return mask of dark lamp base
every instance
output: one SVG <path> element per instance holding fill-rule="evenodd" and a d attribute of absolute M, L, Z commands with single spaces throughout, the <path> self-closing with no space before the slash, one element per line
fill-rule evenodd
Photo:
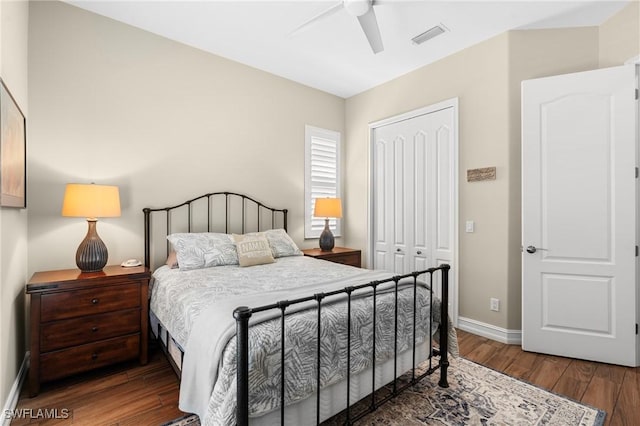
<path fill-rule="evenodd" d="M 108 256 L 108 252 L 106 246 L 97 234 L 96 227 L 96 220 L 87 220 L 88 224 L 88 232 L 84 239 L 79 246 L 76 253 L 76 264 L 82 272 L 97 272 L 102 271 L 107 262 Z"/>
<path fill-rule="evenodd" d="M 333 235 L 329 227 L 329 219 L 325 219 L 325 226 L 320 236 L 319 241 L 319 246 L 321 251 L 328 252 L 332 251 L 335 245 L 335 240 Z"/>

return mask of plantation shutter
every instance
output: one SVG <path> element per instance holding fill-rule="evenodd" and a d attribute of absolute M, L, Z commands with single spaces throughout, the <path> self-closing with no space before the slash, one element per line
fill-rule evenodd
<path fill-rule="evenodd" d="M 307 125 L 305 129 L 306 139 L 305 184 L 305 238 L 318 238 L 324 227 L 325 218 L 317 218 L 313 216 L 316 198 L 340 198 L 340 133 Z M 339 237 L 341 232 L 339 219 L 331 218 L 329 224 L 334 235 Z"/>

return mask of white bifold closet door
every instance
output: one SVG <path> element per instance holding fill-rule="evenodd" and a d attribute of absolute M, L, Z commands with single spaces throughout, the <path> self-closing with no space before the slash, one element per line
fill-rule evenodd
<path fill-rule="evenodd" d="M 453 262 L 454 226 L 454 107 L 449 107 L 404 120 L 373 128 L 373 246 L 373 269 L 385 269 L 400 274 Z"/>

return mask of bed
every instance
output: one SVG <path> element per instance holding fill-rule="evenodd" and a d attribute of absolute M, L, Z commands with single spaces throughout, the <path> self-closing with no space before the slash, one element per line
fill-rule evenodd
<path fill-rule="evenodd" d="M 207 193 L 177 205 L 161 208 L 145 208 L 145 264 L 154 269 L 150 306 L 152 330 L 161 343 L 181 380 L 180 410 L 199 414 L 202 425 L 259 424 L 319 424 L 341 412 L 345 423 L 353 422 L 425 376 L 440 371 L 439 385 L 446 388 L 448 362 L 447 347 L 454 353 L 456 348 L 446 312 L 440 306 L 447 306 L 448 264 L 398 277 L 387 272 L 361 269 L 304 256 L 286 233 L 288 210 L 269 207 L 245 195 L 229 192 Z M 273 260 L 245 267 L 244 246 L 255 247 L 256 241 L 265 242 Z M 390 391 L 381 398 L 375 390 L 389 383 Z M 354 410 L 351 406 L 366 397 L 365 410 Z M 411 380 L 401 385 L 397 378 L 409 370 Z M 429 364 L 420 375 L 415 367 L 426 359 Z"/>

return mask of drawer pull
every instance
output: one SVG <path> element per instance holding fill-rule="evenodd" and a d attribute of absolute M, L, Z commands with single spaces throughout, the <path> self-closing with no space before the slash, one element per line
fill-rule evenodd
<path fill-rule="evenodd" d="M 94 328 L 93 326 L 91 330 L 92 332 L 96 332 L 98 331 L 98 327 L 94 326 Z"/>
<path fill-rule="evenodd" d="M 98 354 L 96 353 L 92 353 L 91 358 L 93 359 L 91 360 L 96 360 L 98 358 Z"/>
<path fill-rule="evenodd" d="M 97 298 L 93 298 L 91 301 L 92 305 L 93 303 L 94 305 L 99 303 L 99 299 Z"/>

